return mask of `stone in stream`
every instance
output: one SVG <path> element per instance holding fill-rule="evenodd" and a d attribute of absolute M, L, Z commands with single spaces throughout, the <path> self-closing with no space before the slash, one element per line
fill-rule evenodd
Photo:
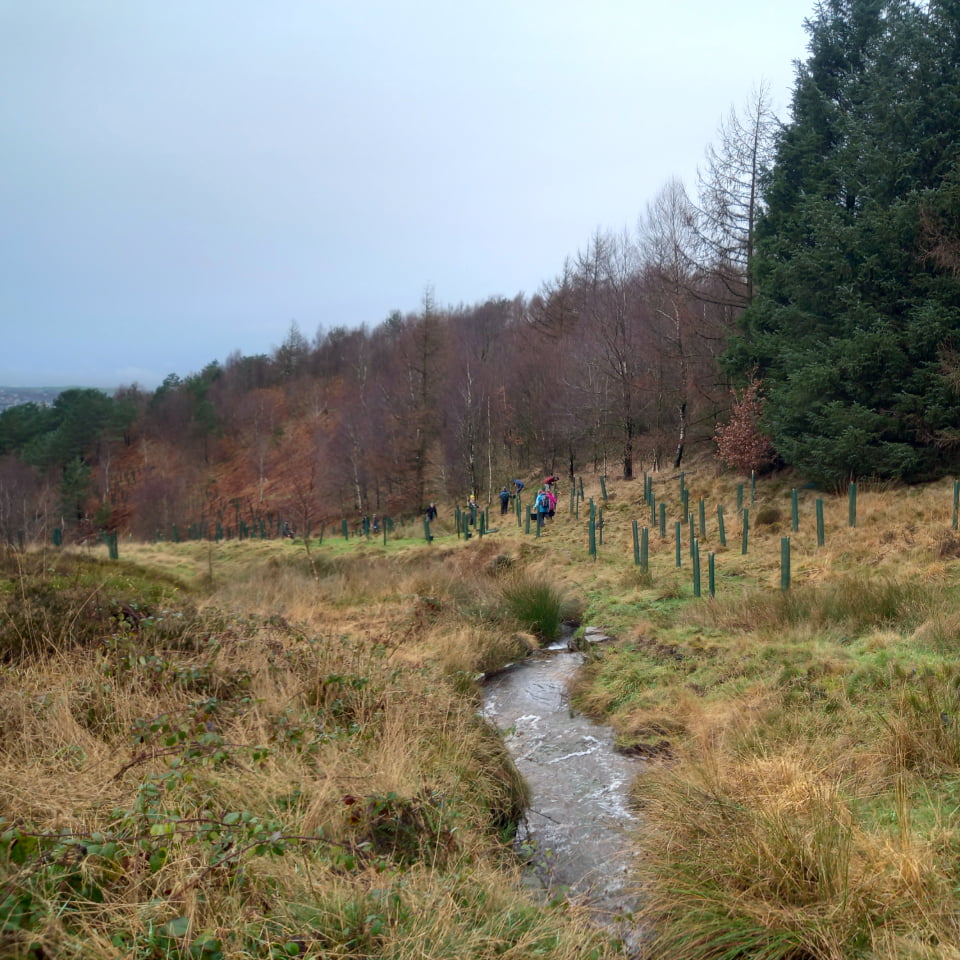
<path fill-rule="evenodd" d="M 615 640 L 616 638 L 605 633 L 599 627 L 589 626 L 584 629 L 583 637 L 578 639 L 571 636 L 567 642 L 567 648 L 572 651 L 579 649 L 585 644 L 591 644 L 605 642 Z"/>

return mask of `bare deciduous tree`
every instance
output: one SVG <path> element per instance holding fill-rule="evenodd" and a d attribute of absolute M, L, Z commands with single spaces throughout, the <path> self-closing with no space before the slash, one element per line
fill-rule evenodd
<path fill-rule="evenodd" d="M 587 341 L 592 340 L 597 346 L 596 356 L 602 367 L 605 404 L 610 421 L 619 435 L 620 455 L 624 479 L 631 479 L 634 474 L 635 442 L 641 427 L 638 381 L 640 373 L 639 329 L 645 321 L 643 300 L 639 296 L 640 263 L 637 245 L 625 233 L 601 235 L 598 231 L 586 251 L 577 257 L 577 275 L 581 323 Z"/>
<path fill-rule="evenodd" d="M 698 171 L 698 202 L 695 214 L 695 243 L 690 253 L 702 272 L 715 282 L 700 282 L 697 289 L 698 296 L 738 307 L 746 306 L 753 297 L 753 281 L 750 268 L 755 244 L 755 226 L 762 207 L 761 185 L 772 164 L 776 134 L 780 126 L 771 108 L 768 88 L 762 83 L 752 94 L 739 115 L 734 108 L 720 124 L 718 143 L 707 148 L 705 168 Z"/>
<path fill-rule="evenodd" d="M 680 181 L 673 178 L 661 191 L 648 207 L 640 225 L 640 243 L 646 271 L 646 294 L 653 316 L 657 318 L 667 364 L 657 372 L 660 381 L 659 396 L 672 402 L 676 415 L 676 444 L 673 468 L 680 469 L 687 435 L 690 385 L 689 339 L 691 323 L 695 313 L 692 307 L 693 251 L 696 247 L 695 212 Z"/>

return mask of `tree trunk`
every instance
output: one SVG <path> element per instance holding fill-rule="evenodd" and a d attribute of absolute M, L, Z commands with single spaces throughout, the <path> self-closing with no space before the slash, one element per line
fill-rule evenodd
<path fill-rule="evenodd" d="M 681 400 L 678 410 L 679 415 L 678 434 L 678 440 L 673 467 L 679 469 L 683 457 L 686 429 L 686 404 L 685 400 Z"/>
<path fill-rule="evenodd" d="M 623 480 L 632 480 L 634 473 L 634 431 L 632 419 L 628 418 L 625 428 L 624 446 L 623 453 Z"/>

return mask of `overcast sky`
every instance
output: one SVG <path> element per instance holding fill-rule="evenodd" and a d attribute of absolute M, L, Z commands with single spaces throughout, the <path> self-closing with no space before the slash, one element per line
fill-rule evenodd
<path fill-rule="evenodd" d="M 438 305 L 478 303 L 492 296 L 532 295 L 599 229 L 632 229 L 648 203 L 673 176 L 695 193 L 696 170 L 723 117 L 765 80 L 781 117 L 786 118 L 796 59 L 806 59 L 804 19 L 813 13 L 814 0 L 459 0 L 0 0 L 0 385 L 155 386 L 170 371 L 184 376 L 232 353 L 270 353 L 296 322 L 305 336 L 339 325 L 378 324 L 393 310 L 416 311 L 429 287 Z"/>

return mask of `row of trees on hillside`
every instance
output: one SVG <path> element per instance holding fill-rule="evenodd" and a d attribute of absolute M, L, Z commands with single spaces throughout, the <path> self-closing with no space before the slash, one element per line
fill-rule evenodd
<path fill-rule="evenodd" d="M 11 541 L 15 535 L 36 536 L 52 517 L 61 517 L 60 523 L 78 524 L 84 519 L 91 494 L 96 488 L 101 522 L 109 518 L 110 493 L 116 482 L 112 472 L 119 450 L 130 441 L 130 431 L 137 414 L 137 403 L 129 391 L 120 391 L 113 398 L 95 389 L 70 389 L 61 393 L 50 407 L 29 403 L 7 409 L 0 417 L 0 536 Z"/>
<path fill-rule="evenodd" d="M 678 182 L 668 183 L 631 231 L 597 232 L 536 295 L 453 307 L 438 305 L 428 290 L 416 313 L 391 315 L 375 327 L 322 329 L 309 341 L 295 324 L 271 356 L 232 355 L 184 378 L 172 373 L 152 394 L 129 386 L 111 398 L 97 391 L 66 391 L 50 410 L 29 405 L 0 414 L 0 535 L 36 534 L 53 526 L 123 527 L 142 537 L 199 520 L 208 526 L 284 514 L 305 531 L 323 519 L 379 512 L 414 513 L 432 499 L 476 495 L 489 499 L 512 477 L 545 471 L 572 474 L 587 466 L 632 477 L 638 470 L 680 465 L 690 442 L 709 442 L 728 399 L 716 363 L 740 310 L 750 298 L 749 266 L 754 223 L 761 208 L 760 187 L 775 127 L 763 89 L 739 118 L 732 112 L 707 160 L 696 206 Z"/>
<path fill-rule="evenodd" d="M 373 513 L 413 513 L 435 498 L 491 497 L 503 482 L 544 471 L 572 475 L 587 466 L 633 478 L 639 471 L 681 467 L 690 443 L 710 443 L 730 408 L 730 382 L 742 385 L 731 426 L 719 432 L 723 459 L 742 468 L 781 460 L 826 486 L 865 476 L 920 479 L 960 468 L 960 5 L 955 0 L 821 0 L 809 22 L 810 56 L 798 69 L 790 122 L 779 125 L 763 88 L 725 120 L 703 166 L 694 203 L 679 182 L 667 183 L 629 231 L 595 233 L 535 295 L 453 307 L 438 305 L 428 291 L 415 313 L 394 313 L 376 326 L 322 330 L 310 341 L 295 325 L 271 356 L 231 356 L 183 379 L 173 374 L 152 394 L 130 387 L 111 399 L 71 390 L 51 409 L 16 409 L 0 415 L 0 526 L 5 532 L 50 526 L 53 512 L 64 522 L 105 522 L 145 536 L 193 518 L 208 523 L 291 515 L 304 532 L 322 519 Z"/>
<path fill-rule="evenodd" d="M 739 305 L 728 297 L 731 271 L 707 270 L 691 258 L 690 243 L 696 232 L 696 212 L 679 184 L 673 182 L 650 208 L 634 233 L 596 233 L 533 298 L 493 299 L 474 306 L 440 307 L 428 292 L 419 311 L 405 316 L 395 313 L 373 328 L 323 330 L 310 342 L 295 325 L 271 357 L 233 355 L 183 379 L 171 374 L 153 394 L 127 387 L 113 399 L 94 391 L 79 392 L 92 413 L 87 434 L 72 434 L 69 450 L 55 439 L 65 430 L 60 415 L 79 393 L 68 390 L 51 410 L 17 407 L 0 415 L 0 488 L 20 505 L 0 517 L 7 530 L 24 528 L 25 484 L 61 492 L 34 503 L 34 525 L 70 524 L 83 516 L 107 517 L 143 536 L 210 511 L 213 486 L 222 505 L 237 498 L 301 518 L 300 529 L 324 518 L 379 512 L 416 512 L 431 499 L 477 495 L 489 499 L 508 479 L 544 470 L 571 474 L 588 466 L 633 476 L 638 469 L 680 464 L 690 441 L 709 441 L 726 401 L 726 387 L 718 382 L 717 359 Z M 111 489 L 110 463 L 120 441 L 125 454 L 120 489 Z M 83 473 L 83 486 L 69 486 L 74 467 Z"/>

